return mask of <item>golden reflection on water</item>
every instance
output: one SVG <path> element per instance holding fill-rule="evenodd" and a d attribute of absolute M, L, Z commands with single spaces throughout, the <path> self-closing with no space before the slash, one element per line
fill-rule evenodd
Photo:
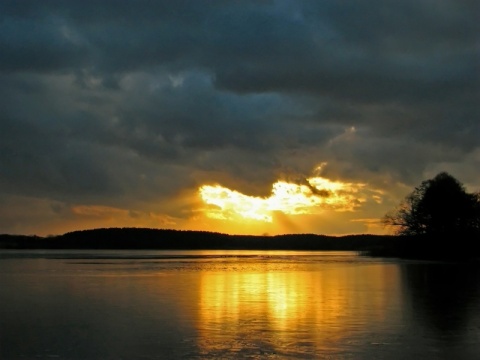
<path fill-rule="evenodd" d="M 381 324 L 388 317 L 393 317 L 388 311 L 396 306 L 391 303 L 399 301 L 399 292 L 397 286 L 389 291 L 375 291 L 376 288 L 385 289 L 389 283 L 398 284 L 398 273 L 395 267 L 355 266 L 342 266 L 329 265 L 315 271 L 311 269 L 303 271 L 269 271 L 268 266 L 260 272 L 206 272 L 202 274 L 200 284 L 199 319 L 198 330 L 202 339 L 215 339 L 222 338 L 232 342 L 238 341 L 241 336 L 243 344 L 265 342 L 278 347 L 295 346 L 302 343 L 317 349 L 339 345 L 343 338 L 350 337 L 356 332 L 365 334 L 365 324 Z M 207 352 L 222 345 L 212 340 L 201 344 Z"/>
<path fill-rule="evenodd" d="M 133 254 L 127 252 L 82 254 L 53 252 L 48 259 L 41 251 L 30 258 L 18 256 L 0 258 L 0 346 L 0 359 L 59 357 L 63 359 L 188 359 L 359 359 L 477 359 L 479 351 L 479 272 L 477 267 L 448 264 L 379 261 L 346 254 L 315 252 L 296 253 L 288 252 L 172 252 Z"/>

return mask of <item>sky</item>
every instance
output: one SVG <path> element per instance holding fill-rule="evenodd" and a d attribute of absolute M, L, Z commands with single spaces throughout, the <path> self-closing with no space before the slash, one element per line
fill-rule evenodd
<path fill-rule="evenodd" d="M 381 218 L 422 182 L 445 170 L 472 192 L 480 191 L 480 6 L 478 0 L 378 0 L 362 1 L 314 0 L 202 0 L 153 1 L 141 0 L 1 0 L 0 5 L 0 233 L 48 236 L 75 230 L 109 227 L 140 227 L 214 231 L 233 234 L 256 234 L 314 233 L 332 235 L 355 234 L 384 234 L 392 231 L 382 226 Z"/>

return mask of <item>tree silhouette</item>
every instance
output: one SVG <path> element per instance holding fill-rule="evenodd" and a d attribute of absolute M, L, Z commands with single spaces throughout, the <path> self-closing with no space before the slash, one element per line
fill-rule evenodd
<path fill-rule="evenodd" d="M 394 227 L 396 235 L 405 235 L 411 237 L 422 237 L 429 241 L 423 244 L 430 249 L 434 245 L 439 251 L 441 247 L 445 251 L 454 244 L 464 250 L 472 245 L 472 240 L 480 236 L 480 193 L 468 193 L 460 182 L 448 173 L 442 172 L 432 179 L 424 181 L 410 194 L 402 201 L 398 207 L 384 216 L 383 221 L 384 225 Z"/>

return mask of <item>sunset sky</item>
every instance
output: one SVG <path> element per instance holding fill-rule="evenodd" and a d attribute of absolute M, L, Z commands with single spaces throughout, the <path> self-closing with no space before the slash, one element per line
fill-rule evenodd
<path fill-rule="evenodd" d="M 382 0 L 358 1 L 314 0 L 151 1 L 141 0 L 1 0 L 0 5 L 0 233 L 47 235 L 100 227 L 143 227 L 215 231 L 236 234 L 318 233 L 323 234 L 388 233 L 379 220 L 419 184 L 445 170 L 463 183 L 468 191 L 480 191 L 480 6 L 478 0 Z"/>

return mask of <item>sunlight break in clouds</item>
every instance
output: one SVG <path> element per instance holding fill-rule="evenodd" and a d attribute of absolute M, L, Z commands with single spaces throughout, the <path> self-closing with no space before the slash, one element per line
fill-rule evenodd
<path fill-rule="evenodd" d="M 216 206 L 205 209 L 207 217 L 229 220 L 241 218 L 269 222 L 273 220 L 272 212 L 279 211 L 289 215 L 315 214 L 324 210 L 345 211 L 351 211 L 367 200 L 359 194 L 366 184 L 358 183 L 348 183 L 336 182 L 320 177 L 307 178 L 304 185 L 280 181 L 275 182 L 272 186 L 272 191 L 270 197 L 259 197 L 249 196 L 219 185 L 204 185 L 199 188 L 200 197 L 206 204 Z"/>

